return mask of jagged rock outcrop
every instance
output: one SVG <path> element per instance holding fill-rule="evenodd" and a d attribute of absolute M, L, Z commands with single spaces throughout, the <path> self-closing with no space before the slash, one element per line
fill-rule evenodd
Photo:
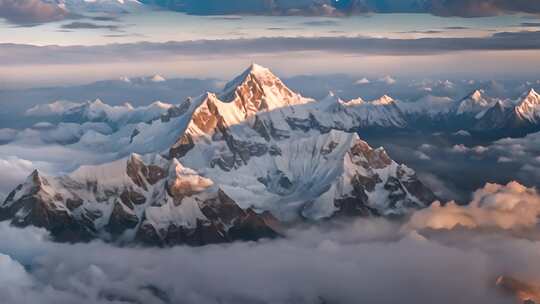
<path fill-rule="evenodd" d="M 244 211 L 222 190 L 209 179 L 202 177 L 192 170 L 184 167 L 176 160 L 169 161 L 157 156 L 145 156 L 133 155 L 127 159 L 117 161 L 106 165 L 83 167 L 68 176 L 58 177 L 45 177 L 36 171 L 25 182 L 14 190 L 0 207 L 0 220 L 11 220 L 12 224 L 23 227 L 31 225 L 48 229 L 55 239 L 61 241 L 84 241 L 96 238 L 123 243 L 134 241 L 154 245 L 170 245 L 181 244 L 200 245 L 244 239 L 254 240 L 279 236 L 278 232 L 265 223 L 272 220 L 268 214 L 260 215 L 248 209 Z M 245 235 L 238 232 L 243 231 Z"/>

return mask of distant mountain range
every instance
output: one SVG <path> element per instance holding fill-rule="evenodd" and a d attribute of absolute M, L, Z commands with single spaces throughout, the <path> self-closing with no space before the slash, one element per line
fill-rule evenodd
<path fill-rule="evenodd" d="M 429 129 L 454 131 L 459 130 L 465 130 L 480 136 L 485 135 L 495 138 L 506 136 L 521 136 L 540 130 L 540 96 L 533 88 L 516 100 L 503 100 L 487 96 L 483 91 L 477 90 L 458 102 L 441 99 L 433 99 L 416 103 L 406 105 L 414 111 L 404 111 L 405 118 L 408 122 L 408 127 L 419 129 L 425 128 Z M 423 105 L 430 110 L 418 110 Z"/>
<path fill-rule="evenodd" d="M 376 129 L 407 129 L 431 132 L 444 131 L 449 132 L 466 131 L 475 135 L 496 138 L 508 136 L 521 136 L 540 130 L 540 96 L 534 89 L 530 89 L 516 100 L 502 99 L 489 96 L 482 90 L 476 90 L 459 101 L 446 97 L 426 96 L 414 102 L 405 102 L 386 95 L 374 100 L 366 101 L 360 98 L 344 101 L 331 92 L 324 98 L 316 102 L 304 103 L 296 107 L 305 112 L 309 112 L 311 123 L 322 128 L 338 129 L 350 132 Z M 127 124 L 152 121 L 171 111 L 180 111 L 186 104 L 174 105 L 161 102 L 155 102 L 148 106 L 134 107 L 129 104 L 118 106 L 109 106 L 98 99 L 92 102 L 78 103 L 59 101 L 50 104 L 33 106 L 24 113 L 26 117 L 51 123 L 66 122 L 73 123 L 96 122 L 104 122 L 117 129 Z M 143 81 L 161 81 L 162 77 L 155 76 Z M 289 114 L 288 121 L 294 121 L 297 117 Z M 125 79 L 130 82 L 140 81 Z"/>

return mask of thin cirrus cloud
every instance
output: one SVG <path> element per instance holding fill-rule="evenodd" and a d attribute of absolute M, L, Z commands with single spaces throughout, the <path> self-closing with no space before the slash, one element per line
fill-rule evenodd
<path fill-rule="evenodd" d="M 98 24 L 90 22 L 83 22 L 75 21 L 61 26 L 62 29 L 70 30 L 83 29 L 106 29 L 112 31 L 118 31 L 120 30 L 120 26 L 107 24 L 106 25 Z"/>
<path fill-rule="evenodd" d="M 280 37 L 247 39 L 207 40 L 160 43 L 151 43 L 147 42 L 84 47 L 78 46 L 39 46 L 8 44 L 0 44 L 0 63 L 7 66 L 22 64 L 63 64 L 87 62 L 91 62 L 99 57 L 111 62 L 139 59 L 150 59 L 156 56 L 201 56 L 216 55 L 214 50 L 219 49 L 221 55 L 237 54 L 246 55 L 273 53 L 315 51 L 349 54 L 388 55 L 428 55 L 448 53 L 462 51 L 497 51 L 536 50 L 540 49 L 540 31 L 525 31 L 521 32 L 504 32 L 496 33 L 488 37 L 454 38 L 395 39 L 387 38 L 357 37 Z"/>

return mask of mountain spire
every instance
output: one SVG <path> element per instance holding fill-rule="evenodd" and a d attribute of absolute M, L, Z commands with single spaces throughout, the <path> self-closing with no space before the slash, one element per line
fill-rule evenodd
<path fill-rule="evenodd" d="M 535 122 L 540 121 L 540 96 L 532 87 L 527 93 L 523 95 L 523 96 L 516 106 L 515 111 L 519 117 L 526 120 L 530 122 Z"/>
<path fill-rule="evenodd" d="M 296 104 L 305 103 L 305 99 L 290 89 L 275 75 L 269 69 L 255 63 L 252 63 L 244 72 L 225 85 L 223 92 L 219 95 L 219 99 L 225 102 L 233 102 L 239 106 L 245 108 L 247 112 L 257 112 L 263 110 L 270 110 Z"/>

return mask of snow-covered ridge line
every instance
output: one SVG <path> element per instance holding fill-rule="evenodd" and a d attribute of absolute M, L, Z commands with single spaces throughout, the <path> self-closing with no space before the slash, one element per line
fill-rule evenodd
<path fill-rule="evenodd" d="M 540 107 L 535 98 L 538 94 L 532 90 L 516 101 L 502 100 L 488 96 L 481 90 L 476 90 L 464 98 L 458 101 L 445 97 L 426 96 L 414 102 L 404 102 L 385 95 L 378 99 L 366 101 L 360 98 L 344 101 L 331 92 L 327 98 L 318 101 L 304 97 L 292 91 L 268 69 L 253 63 L 248 69 L 227 84 L 221 93 L 207 93 L 190 101 L 199 107 L 192 114 L 200 126 L 189 125 L 191 135 L 196 137 L 207 132 L 203 129 L 216 128 L 217 121 L 211 122 L 218 114 L 220 122 L 230 126 L 242 123 L 271 112 L 282 113 L 277 115 L 285 116 L 290 120 L 305 121 L 309 120 L 325 128 L 355 131 L 364 128 L 423 128 L 427 125 L 438 128 L 445 128 L 452 132 L 463 130 L 471 132 L 487 132 L 494 130 L 540 128 Z M 175 106 L 156 102 L 146 107 L 134 108 L 129 105 L 112 107 L 97 101 L 78 106 L 73 103 L 59 101 L 48 105 L 38 106 L 28 110 L 26 114 L 35 117 L 61 117 L 68 122 L 89 121 L 110 122 L 115 130 L 122 125 L 156 120 Z M 211 123 L 204 126 L 199 123 Z M 177 109 L 175 115 L 182 111 Z"/>
<path fill-rule="evenodd" d="M 105 122 L 120 125 L 131 123 L 147 122 L 158 118 L 170 109 L 174 107 L 174 105 L 156 101 L 147 106 L 135 107 L 128 103 L 117 106 L 112 106 L 105 103 L 98 99 L 94 101 L 90 101 L 83 103 L 77 103 L 66 101 L 58 101 L 48 104 L 34 106 L 25 112 L 25 116 L 44 119 L 42 120 L 59 120 L 65 122 L 74 122 L 78 123 L 91 122 Z"/>

